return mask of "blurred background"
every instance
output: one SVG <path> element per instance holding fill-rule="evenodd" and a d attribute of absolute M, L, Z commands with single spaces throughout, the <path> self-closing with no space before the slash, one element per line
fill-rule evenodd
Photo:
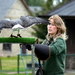
<path fill-rule="evenodd" d="M 67 34 L 69 38 L 68 39 L 66 42 L 67 44 L 66 63 L 65 70 L 65 75 L 75 75 L 75 46 L 75 34 L 74 36 L 75 28 L 75 0 L 0 0 L 0 20 L 5 19 L 10 20 L 19 19 L 21 15 L 22 16 L 29 15 L 31 16 L 43 18 L 47 20 L 51 15 L 58 14 L 64 21 L 67 28 Z M 31 71 L 31 66 L 28 66 L 33 64 L 31 64 L 32 62 L 32 52 L 27 50 L 26 50 L 24 46 L 22 46 L 22 50 L 21 51 L 20 46 L 17 42 L 17 44 L 11 43 L 0 43 L 0 73 L 9 72 L 25 72 L 25 68 L 28 68 L 28 71 Z M 44 40 L 47 33 L 47 30 L 46 25 L 39 24 L 37 25 L 38 24 L 31 26 L 33 27 L 28 27 L 28 28 L 21 31 L 20 33 L 22 37 L 28 37 L 37 38 L 39 39 L 39 43 L 40 43 Z M 3 29 L 1 33 L 0 32 L 0 37 L 9 37 L 12 32 L 12 30 L 10 29 Z M 37 59 L 35 56 L 35 66 L 37 62 Z M 19 54 L 24 54 L 24 56 L 19 55 Z M 18 33 L 16 32 L 13 34 L 15 35 Z M 19 60 L 18 58 L 18 54 L 19 56 Z M 20 61 L 20 65 L 18 64 Z M 20 66 L 20 70 L 18 70 L 19 68 Z M 29 62 L 31 63 L 28 63 Z"/>

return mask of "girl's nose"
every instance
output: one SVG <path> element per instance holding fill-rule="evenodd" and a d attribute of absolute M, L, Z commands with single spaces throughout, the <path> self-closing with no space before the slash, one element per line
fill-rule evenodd
<path fill-rule="evenodd" d="M 48 25 L 49 29 L 52 25 L 50 24 Z"/>

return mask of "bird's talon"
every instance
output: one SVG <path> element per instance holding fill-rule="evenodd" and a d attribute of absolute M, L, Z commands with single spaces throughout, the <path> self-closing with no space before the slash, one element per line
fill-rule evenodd
<path fill-rule="evenodd" d="M 10 37 L 11 38 L 18 38 L 18 36 L 15 36 L 11 34 Z"/>
<path fill-rule="evenodd" d="M 21 37 L 21 35 L 19 34 L 16 35 L 19 37 Z"/>
<path fill-rule="evenodd" d="M 11 37 L 13 37 L 12 33 L 10 36 Z"/>
<path fill-rule="evenodd" d="M 10 38 L 12 38 L 13 37 L 12 33 L 9 37 Z"/>

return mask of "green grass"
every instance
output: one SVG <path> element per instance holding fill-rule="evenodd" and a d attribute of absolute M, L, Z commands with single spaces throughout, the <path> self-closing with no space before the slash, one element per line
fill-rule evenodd
<path fill-rule="evenodd" d="M 1 73 L 0 74 L 1 75 L 33 75 L 31 73 L 27 74 L 23 73 L 18 73 L 20 74 L 17 73 L 13 74 Z M 75 75 L 75 73 L 67 73 L 64 75 Z"/>
<path fill-rule="evenodd" d="M 6 71 L 4 70 L 9 71 L 17 71 L 17 57 L 0 57 L 2 66 L 2 72 L 3 70 Z M 31 56 L 23 56 L 25 57 L 20 57 L 20 61 L 19 59 L 20 63 L 20 66 L 19 64 L 20 70 L 20 71 L 24 71 L 25 66 L 26 68 L 26 63 L 29 62 L 31 62 Z M 24 60 L 23 61 L 23 59 L 24 59 Z M 0 71 L 1 71 L 1 70 L 0 69 Z"/>
<path fill-rule="evenodd" d="M 16 57 L 0 57 L 1 60 L 1 64 L 2 64 L 2 70 L 0 69 L 0 75 L 27 75 L 28 74 L 28 75 L 32 75 L 29 73 L 29 74 L 27 73 L 27 74 L 24 73 L 19 73 L 19 74 L 17 73 L 17 56 Z M 32 59 L 31 56 L 24 56 L 22 57 L 20 56 L 20 65 L 19 65 L 19 68 L 20 69 L 19 72 L 25 72 L 24 68 L 26 67 L 26 64 L 27 62 L 31 62 L 31 59 Z M 33 71 L 28 69 L 28 70 L 25 71 Z M 23 60 L 22 59 L 24 59 L 24 64 L 23 64 Z M 13 74 L 13 72 L 16 72 L 15 74 Z M 25 66 L 25 67 L 24 66 Z M 9 73 L 9 74 L 8 73 Z M 11 73 L 11 74 L 10 73 Z"/>
<path fill-rule="evenodd" d="M 33 75 L 31 73 L 27 74 L 29 73 L 25 74 L 25 72 L 24 67 L 22 59 L 22 58 L 21 56 L 20 59 L 20 72 L 24 72 L 23 73 L 19 73 L 19 74 L 17 72 L 17 56 L 15 57 L 0 57 L 2 65 L 2 70 L 0 70 L 0 75 L 28 75 Z M 24 58 L 23 56 L 25 65 L 26 67 L 26 62 L 31 62 L 31 58 L 32 60 L 31 56 L 24 56 Z M 65 75 L 75 75 L 75 73 L 65 73 Z M 28 71 L 33 71 L 31 70 L 25 70 Z M 12 73 L 15 72 L 17 73 Z M 27 59 L 27 60 L 26 61 L 26 59 Z"/>
<path fill-rule="evenodd" d="M 14 74 L 10 74 L 4 73 L 0 73 L 0 75 L 23 75 L 27 75 L 27 74 L 23 73 L 19 73 L 19 74 L 18 73 Z M 28 75 L 32 75 L 33 74 L 29 74 Z"/>

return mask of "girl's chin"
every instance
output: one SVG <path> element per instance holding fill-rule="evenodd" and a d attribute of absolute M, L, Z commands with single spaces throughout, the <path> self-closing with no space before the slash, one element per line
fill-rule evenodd
<path fill-rule="evenodd" d="M 50 32 L 50 33 L 47 34 L 54 34 Z"/>
<path fill-rule="evenodd" d="M 53 35 L 53 33 L 48 33 L 49 35 Z"/>

